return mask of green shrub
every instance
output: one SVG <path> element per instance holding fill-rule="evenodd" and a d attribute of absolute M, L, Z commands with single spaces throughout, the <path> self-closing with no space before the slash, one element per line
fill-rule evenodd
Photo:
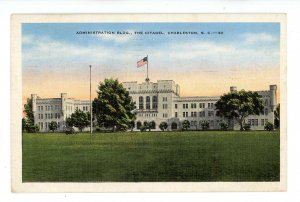
<path fill-rule="evenodd" d="M 228 130 L 228 124 L 224 122 L 221 122 L 220 125 L 221 130 L 226 131 Z"/>
<path fill-rule="evenodd" d="M 184 130 L 188 130 L 189 127 L 190 129 L 190 122 L 188 120 L 184 120 L 182 124 L 183 131 Z"/>
<path fill-rule="evenodd" d="M 205 121 L 201 123 L 201 127 L 203 131 L 210 129 L 209 128 L 209 122 L 207 121 Z"/>
<path fill-rule="evenodd" d="M 49 128 L 53 133 L 56 129 L 57 131 L 58 125 L 56 121 L 55 121 L 51 121 L 49 125 Z"/>
<path fill-rule="evenodd" d="M 267 121 L 264 127 L 265 130 L 270 131 L 274 130 L 274 125 L 272 123 L 268 122 Z"/>
<path fill-rule="evenodd" d="M 159 126 L 159 128 L 163 131 L 164 131 L 168 128 L 168 124 L 165 122 L 161 122 Z"/>
<path fill-rule="evenodd" d="M 251 127 L 251 125 L 249 124 L 244 124 L 243 129 L 243 130 L 248 131 L 250 131 Z"/>
<path fill-rule="evenodd" d="M 140 131 L 142 132 L 146 131 L 147 127 L 143 125 L 141 126 L 140 127 Z"/>

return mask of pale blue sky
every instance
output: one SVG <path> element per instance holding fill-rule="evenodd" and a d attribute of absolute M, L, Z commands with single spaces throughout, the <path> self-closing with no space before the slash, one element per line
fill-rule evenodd
<path fill-rule="evenodd" d="M 258 63 L 275 64 L 279 62 L 279 30 L 280 28 L 278 23 L 120 23 L 38 23 L 33 24 L 23 24 L 23 51 L 24 55 L 23 62 L 24 68 L 47 68 L 47 66 L 58 66 L 66 64 L 71 65 L 77 68 L 88 63 L 98 65 L 104 65 L 118 70 L 125 65 L 130 65 L 135 66 L 137 60 L 141 57 L 147 54 L 149 55 L 149 63 L 156 65 L 165 64 L 171 65 L 175 69 L 182 69 L 178 63 L 187 65 L 192 68 L 200 68 L 197 64 L 202 63 L 218 70 L 243 63 L 244 64 L 240 66 L 249 68 L 249 63 Z M 107 31 L 161 31 L 165 33 L 169 31 L 182 31 L 213 32 L 223 32 L 223 34 L 174 35 L 125 35 L 77 35 L 76 31 L 95 31 Z M 182 54 L 188 55 L 189 51 L 194 55 L 185 57 Z M 98 52 L 99 53 L 89 53 L 88 49 Z M 60 53 L 63 47 L 68 51 Z M 259 58 L 254 52 L 261 52 Z M 108 54 L 100 54 L 100 52 L 107 52 Z M 200 53 L 195 55 L 195 51 Z"/>
<path fill-rule="evenodd" d="M 108 77 L 118 78 L 122 81 L 144 81 L 146 73 L 145 68 L 136 68 L 136 61 L 149 54 L 149 76 L 152 82 L 161 79 L 171 79 L 176 81 L 188 95 L 219 94 L 227 91 L 229 85 L 237 85 L 247 89 L 266 89 L 271 84 L 279 84 L 280 52 L 280 23 L 274 23 L 27 23 L 22 25 L 22 35 L 23 89 L 25 94 L 39 91 L 38 86 L 44 89 L 50 86 L 59 91 L 63 90 L 61 85 L 68 86 L 65 91 L 77 93 L 73 89 L 76 83 L 84 83 L 88 81 L 88 66 L 92 65 L 95 82 L 99 82 Z M 76 34 L 77 31 L 128 31 L 133 34 L 125 35 L 94 35 Z M 135 35 L 134 31 L 163 31 L 164 35 Z M 167 35 L 171 31 L 191 31 L 200 33 L 196 35 Z M 208 34 L 208 32 L 223 32 L 223 34 Z M 257 72 L 263 75 L 259 80 Z M 200 89 L 199 85 L 210 87 Z M 83 98 L 87 92 L 82 90 Z M 98 85 L 93 85 L 95 90 Z"/>

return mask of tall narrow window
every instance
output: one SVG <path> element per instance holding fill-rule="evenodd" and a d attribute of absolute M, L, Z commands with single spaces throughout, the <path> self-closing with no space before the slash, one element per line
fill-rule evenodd
<path fill-rule="evenodd" d="M 148 95 L 146 98 L 146 109 L 150 109 L 150 97 Z"/>
<path fill-rule="evenodd" d="M 152 107 L 153 109 L 157 109 L 157 96 L 153 96 L 152 99 Z"/>
<path fill-rule="evenodd" d="M 268 99 L 266 99 L 265 102 L 265 106 L 268 106 Z"/>
<path fill-rule="evenodd" d="M 139 98 L 139 109 L 143 109 L 144 107 L 143 97 L 141 95 Z"/>
<path fill-rule="evenodd" d="M 268 115 L 268 108 L 265 108 L 265 115 Z"/>

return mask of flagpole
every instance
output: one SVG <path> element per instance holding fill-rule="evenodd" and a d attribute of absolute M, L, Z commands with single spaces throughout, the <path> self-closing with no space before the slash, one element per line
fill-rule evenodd
<path fill-rule="evenodd" d="M 148 56 L 147 54 L 147 76 L 146 81 L 148 82 L 149 81 L 148 72 L 148 65 L 149 61 Z"/>
<path fill-rule="evenodd" d="M 91 94 L 91 67 L 93 66 L 89 65 L 90 69 L 90 133 L 92 133 L 92 124 L 93 126 L 92 119 L 92 109 Z"/>

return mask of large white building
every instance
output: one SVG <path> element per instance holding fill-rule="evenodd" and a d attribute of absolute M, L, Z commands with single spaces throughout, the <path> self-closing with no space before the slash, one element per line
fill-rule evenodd
<path fill-rule="evenodd" d="M 70 116 L 77 108 L 85 112 L 90 112 L 90 101 L 84 101 L 76 100 L 72 98 L 68 98 L 66 93 L 61 93 L 61 98 L 41 98 L 34 94 L 31 95 L 32 101 L 32 108 L 34 115 L 34 122 L 39 128 L 41 132 L 46 132 L 50 131 L 49 128 L 49 124 L 53 121 L 57 122 L 58 126 L 58 131 L 63 131 L 66 124 L 66 118 Z"/>
<path fill-rule="evenodd" d="M 148 122 L 155 121 L 155 130 L 160 130 L 158 125 L 162 122 L 168 122 L 168 130 L 178 130 L 182 128 L 182 122 L 187 119 L 191 125 L 190 130 L 200 130 L 202 121 L 208 121 L 211 130 L 215 130 L 220 129 L 220 122 L 222 119 L 216 115 L 215 104 L 220 97 L 218 96 L 206 96 L 184 97 L 180 97 L 180 86 L 171 80 L 159 80 L 155 83 L 147 81 L 139 84 L 135 81 L 122 83 L 129 93 L 136 105 L 136 110 L 137 118 L 134 130 L 139 130 L 139 127 L 146 121 Z M 67 93 L 62 93 L 60 98 L 50 98 L 44 99 L 39 97 L 35 94 L 31 94 L 35 125 L 37 124 L 41 132 L 45 132 L 49 131 L 49 122 L 56 121 L 59 127 L 58 130 L 61 131 L 64 129 L 66 118 L 79 109 L 86 112 L 90 111 L 90 102 L 77 100 L 71 98 L 67 98 Z M 274 123 L 274 111 L 277 105 L 276 98 L 277 85 L 270 85 L 269 90 L 261 91 L 257 93 L 263 97 L 265 107 L 264 113 L 258 116 L 250 116 L 246 118 L 246 123 L 250 124 L 252 130 L 263 130 L 266 122 Z M 230 122 L 230 129 L 239 130 L 239 125 L 234 122 Z M 236 87 L 230 87 L 230 92 L 238 91 Z"/>
<path fill-rule="evenodd" d="M 155 130 L 159 130 L 159 124 L 162 122 L 168 122 L 168 130 L 177 130 L 182 128 L 182 122 L 187 119 L 191 125 L 190 130 L 196 130 L 201 129 L 201 124 L 204 120 L 209 122 L 209 129 L 214 130 L 220 129 L 220 122 L 222 119 L 216 115 L 215 103 L 219 100 L 220 96 L 206 96 L 184 97 L 180 97 L 180 86 L 172 80 L 159 80 L 155 83 L 147 81 L 139 84 L 136 81 L 132 82 L 124 82 L 123 85 L 128 91 L 133 100 L 136 104 L 136 108 L 135 112 L 137 113 L 136 128 L 137 130 L 146 120 L 147 122 L 154 121 L 155 123 Z M 277 85 L 270 85 L 270 90 L 256 92 L 263 97 L 265 107 L 264 113 L 258 116 L 250 116 L 246 118 L 246 123 L 250 124 L 252 130 L 263 130 L 264 126 L 267 121 L 273 123 L 274 121 L 274 111 L 277 105 L 276 98 Z M 236 123 L 232 122 L 229 124 L 231 129 L 238 130 L 240 126 Z M 237 91 L 237 87 L 230 87 L 230 92 Z"/>

